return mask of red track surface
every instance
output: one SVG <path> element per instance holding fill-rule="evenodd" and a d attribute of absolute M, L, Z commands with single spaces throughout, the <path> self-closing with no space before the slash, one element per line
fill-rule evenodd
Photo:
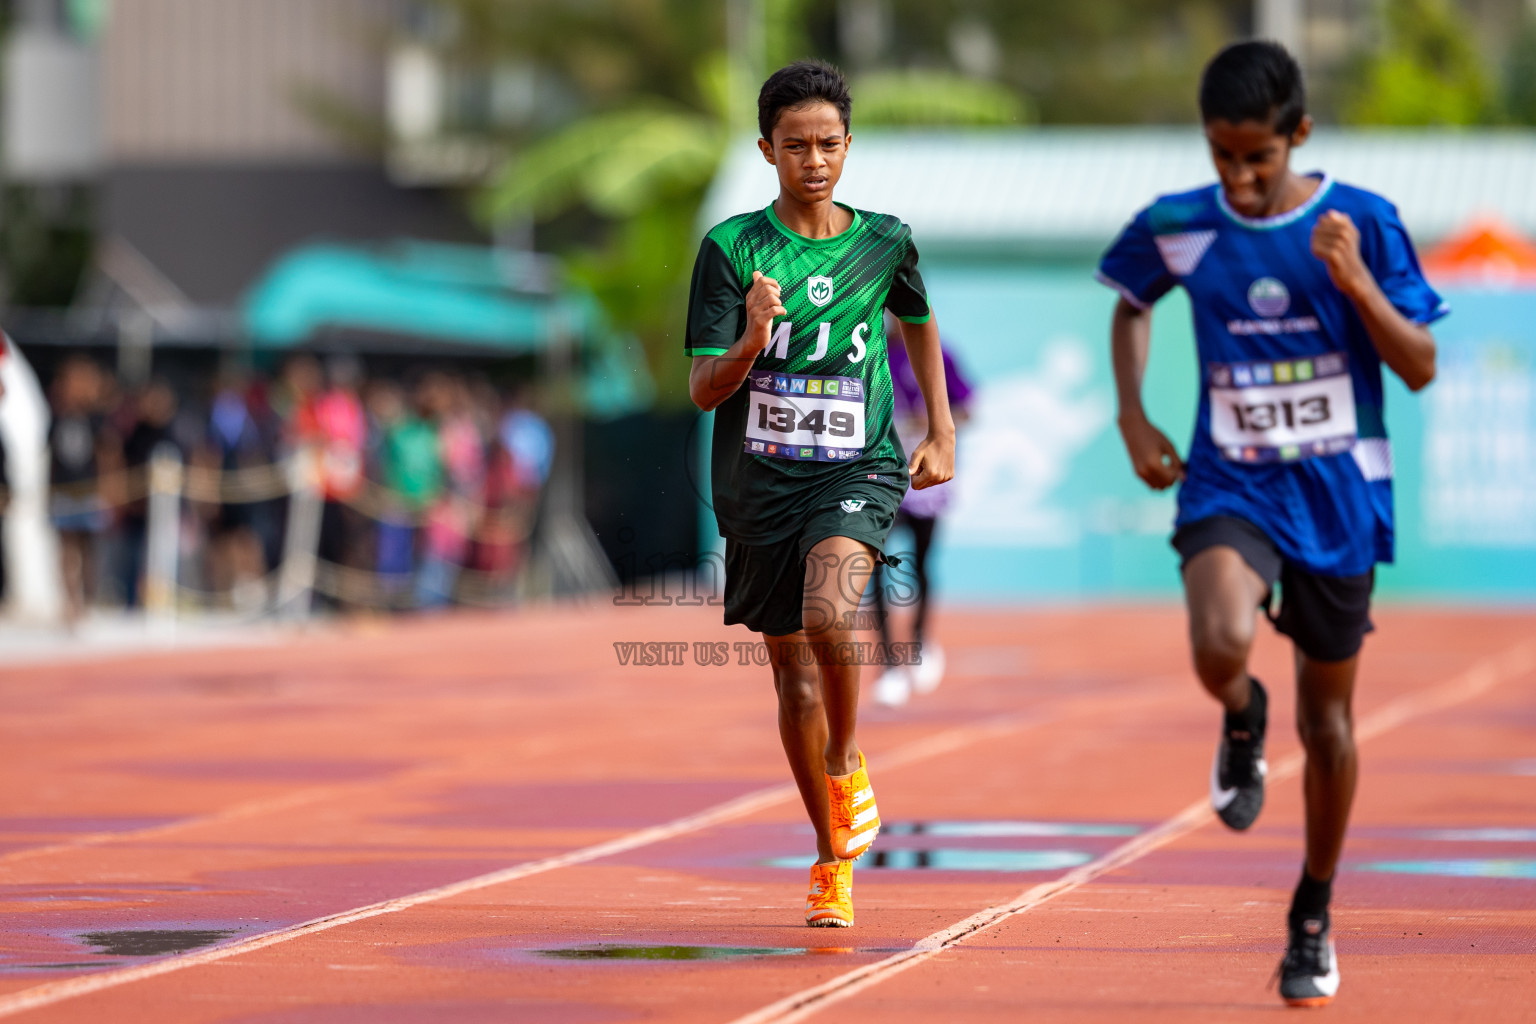
<path fill-rule="evenodd" d="M 954 1020 L 1237 1020 L 1281 1011 L 1266 983 L 1281 952 L 1283 911 L 1301 859 L 1299 782 L 1280 778 L 1254 831 L 1232 836 L 1200 815 L 1218 716 L 1189 675 L 1179 610 L 950 613 L 939 626 L 952 668 L 943 688 L 897 712 L 867 708 L 860 732 L 889 829 L 876 846 L 892 861 L 945 863 L 991 851 L 1054 856 L 1056 866 L 1033 871 L 856 869 L 857 927 L 815 932 L 799 925 L 806 871 L 765 862 L 813 852 L 778 746 L 765 668 L 620 666 L 614 640 L 747 640 L 718 625 L 715 609 L 602 609 L 358 625 L 259 650 L 150 656 L 0 672 L 4 762 L 0 806 L 0 1015 L 59 1021 L 247 1022 L 570 1021 L 787 1019 Z M 1384 610 L 1368 647 L 1356 715 L 1369 732 L 1355 827 L 1337 887 L 1335 925 L 1344 980 L 1330 1020 L 1531 1021 L 1536 992 L 1536 616 Z M 1266 635 L 1255 666 L 1276 696 L 1269 753 L 1282 772 L 1295 745 L 1285 646 Z M 681 946 L 712 959 L 580 959 L 581 950 Z M 968 822 L 1042 822 L 1035 835 L 978 836 Z M 965 935 L 950 926 L 1034 890 L 1033 896 Z"/>

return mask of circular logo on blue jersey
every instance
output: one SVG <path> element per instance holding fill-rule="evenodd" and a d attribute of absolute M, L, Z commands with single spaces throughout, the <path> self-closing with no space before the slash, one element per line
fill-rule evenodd
<path fill-rule="evenodd" d="M 1290 299 L 1289 292 L 1283 283 L 1273 277 L 1264 277 L 1254 281 L 1247 292 L 1247 299 L 1255 313 L 1264 318 L 1280 317 L 1288 310 Z"/>

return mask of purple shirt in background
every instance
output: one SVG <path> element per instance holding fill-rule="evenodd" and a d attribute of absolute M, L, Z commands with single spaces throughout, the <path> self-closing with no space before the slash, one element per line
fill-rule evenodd
<path fill-rule="evenodd" d="M 905 346 L 888 346 L 887 352 L 894 393 L 895 421 L 898 434 L 909 458 L 916 445 L 922 441 L 924 434 L 914 429 L 914 420 L 926 420 L 926 407 Z M 953 496 L 953 482 L 921 490 L 909 489 L 900 507 L 909 514 L 921 518 L 935 518 L 947 508 Z M 948 398 L 952 409 L 958 411 L 967 408 L 973 389 L 965 379 L 948 349 L 941 348 Z"/>

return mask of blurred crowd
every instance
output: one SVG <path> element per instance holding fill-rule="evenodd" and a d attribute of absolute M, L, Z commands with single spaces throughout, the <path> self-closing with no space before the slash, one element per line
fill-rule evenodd
<path fill-rule="evenodd" d="M 554 452 L 553 432 L 530 404 L 527 389 L 499 390 L 483 378 L 442 369 L 368 378 L 359 360 L 342 355 L 323 362 L 301 353 L 269 376 L 242 369 L 221 371 L 200 389 L 174 388 L 163 379 L 128 388 L 86 355 L 69 357 L 60 365 L 50 385 L 50 516 L 59 537 L 67 616 L 74 620 L 91 604 L 142 605 L 149 531 L 148 467 L 157 457 L 182 463 L 189 481 L 175 523 L 181 595 L 197 595 L 205 603 L 255 612 L 273 606 L 277 568 L 294 540 L 288 521 L 294 506 L 290 459 L 303 452 L 323 508 L 311 547 L 318 558 L 316 599 L 335 607 L 427 608 L 505 599 L 514 591 Z"/>

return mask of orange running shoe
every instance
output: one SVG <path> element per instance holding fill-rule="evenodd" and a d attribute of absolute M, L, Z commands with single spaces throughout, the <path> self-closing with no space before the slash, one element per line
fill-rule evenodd
<path fill-rule="evenodd" d="M 830 808 L 831 844 L 834 855 L 841 860 L 854 860 L 866 852 L 878 833 L 880 822 L 874 796 L 867 773 L 864 755 L 860 752 L 858 769 L 850 775 L 841 777 L 827 776 Z"/>
<path fill-rule="evenodd" d="M 851 927 L 855 921 L 851 894 L 853 867 L 852 862 L 839 860 L 827 863 L 818 863 L 812 866 L 805 914 L 806 924 L 811 927 Z"/>

